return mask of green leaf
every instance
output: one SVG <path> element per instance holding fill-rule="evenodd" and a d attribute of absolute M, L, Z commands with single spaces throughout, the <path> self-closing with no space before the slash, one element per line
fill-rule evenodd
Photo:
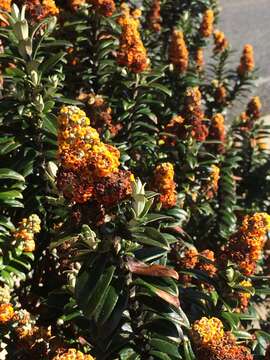
<path fill-rule="evenodd" d="M 3 169 L 0 169 L 0 179 L 11 179 L 20 181 L 24 182 L 25 181 L 24 177 L 15 171 L 10 169 L 5 168 L 1 168 Z"/>

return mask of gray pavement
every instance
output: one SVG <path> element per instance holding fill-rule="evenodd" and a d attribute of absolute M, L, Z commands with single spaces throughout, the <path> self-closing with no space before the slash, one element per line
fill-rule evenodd
<path fill-rule="evenodd" d="M 257 87 L 254 91 L 255 94 L 260 96 L 264 105 L 263 110 L 265 114 L 270 114 L 270 0 L 220 0 L 221 10 L 219 26 L 220 30 L 224 31 L 232 46 L 237 51 L 233 57 L 235 67 L 239 62 L 243 46 L 247 43 L 252 44 L 254 48 L 256 65 L 259 69 L 259 78 L 257 82 Z"/>

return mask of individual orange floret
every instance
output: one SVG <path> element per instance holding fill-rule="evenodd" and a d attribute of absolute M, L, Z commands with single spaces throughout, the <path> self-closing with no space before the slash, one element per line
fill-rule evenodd
<path fill-rule="evenodd" d="M 247 75 L 254 70 L 255 66 L 254 57 L 254 53 L 252 45 L 248 44 L 247 43 L 244 47 L 242 55 L 240 61 L 240 65 L 239 65 L 237 70 L 240 77 L 241 76 L 242 77 Z"/>
<path fill-rule="evenodd" d="M 221 142 L 217 144 L 208 144 L 208 148 L 213 151 L 219 153 L 223 153 L 224 151 L 224 146 L 226 138 L 225 127 L 225 123 L 223 115 L 221 113 L 217 113 L 212 117 L 211 122 L 209 129 L 209 131 L 208 140 L 217 141 Z"/>
<path fill-rule="evenodd" d="M 218 318 L 214 317 L 211 318 L 203 317 L 199 320 L 195 321 L 195 322 L 192 326 L 192 339 L 194 343 L 198 346 L 202 346 L 217 345 L 222 341 L 224 334 L 223 323 Z"/>
<path fill-rule="evenodd" d="M 264 246 L 266 239 L 266 234 L 270 227 L 270 216 L 266 213 L 256 213 L 253 215 L 246 215 L 243 220 L 242 225 L 236 233 L 231 236 L 225 248 L 222 256 L 222 260 L 225 261 L 229 260 L 237 264 L 240 270 L 244 275 L 249 276 L 255 273 L 258 260 L 262 257 L 262 250 Z"/>
<path fill-rule="evenodd" d="M 120 65 L 125 66 L 131 71 L 135 73 L 139 73 L 147 69 L 149 65 L 149 61 L 146 50 L 141 39 L 140 34 L 138 29 L 140 25 L 138 18 L 140 14 L 136 11 L 131 14 L 129 8 L 126 4 L 122 4 L 122 14 L 119 19 L 119 23 L 121 27 L 122 31 L 120 39 L 120 43 L 119 50 L 117 56 L 117 60 Z"/>
<path fill-rule="evenodd" d="M 167 209 L 172 207 L 176 205 L 177 198 L 175 188 L 176 190 L 176 185 L 174 181 L 174 169 L 172 164 L 167 162 L 168 163 L 163 163 L 156 166 L 154 173 L 153 189 L 159 193 L 160 193 L 159 198 L 159 202 L 161 203 L 162 207 Z"/>
<path fill-rule="evenodd" d="M 160 0 L 153 0 L 148 18 L 149 20 L 149 26 L 153 31 L 158 32 L 161 30 L 161 26 L 160 5 Z"/>
<path fill-rule="evenodd" d="M 214 42 L 215 46 L 213 51 L 214 51 L 215 54 L 221 53 L 225 51 L 228 47 L 229 45 L 228 41 L 224 33 L 218 30 L 215 30 L 213 34 L 214 38 Z"/>
<path fill-rule="evenodd" d="M 96 11 L 97 11 L 104 16 L 108 17 L 113 15 L 113 12 L 114 14 L 116 8 L 114 0 L 88 0 L 94 7 Z"/>
<path fill-rule="evenodd" d="M 203 19 L 200 28 L 200 33 L 202 37 L 209 37 L 213 32 L 214 18 L 214 14 L 213 10 L 209 9 L 205 11 L 203 15 Z"/>
<path fill-rule="evenodd" d="M 1 325 L 5 324 L 11 320 L 13 318 L 14 314 L 14 310 L 12 304 L 8 304 L 4 303 L 2 304 L 0 304 L 0 323 Z"/>
<path fill-rule="evenodd" d="M 196 66 L 198 71 L 202 71 L 204 66 L 204 55 L 203 50 L 202 48 L 198 48 L 195 53 L 195 60 Z"/>
<path fill-rule="evenodd" d="M 58 355 L 54 356 L 52 360 L 94 360 L 94 358 L 90 355 L 83 354 L 83 353 L 73 348 L 70 348 L 70 349 L 62 351 L 61 352 L 60 350 Z"/>
<path fill-rule="evenodd" d="M 170 46 L 169 51 L 169 60 L 174 66 L 176 70 L 180 73 L 182 73 L 186 71 L 188 67 L 189 59 L 189 52 L 186 45 L 183 32 L 175 29 L 172 34 Z"/>

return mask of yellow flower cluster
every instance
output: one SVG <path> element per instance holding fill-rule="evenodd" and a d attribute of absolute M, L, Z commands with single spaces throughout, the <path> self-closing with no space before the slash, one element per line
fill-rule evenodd
<path fill-rule="evenodd" d="M 51 360 L 94 360 L 94 358 L 90 355 L 86 355 L 79 351 L 73 348 L 71 348 L 59 355 L 57 355 Z"/>
<path fill-rule="evenodd" d="M 39 233 L 41 229 L 41 221 L 37 214 L 32 214 L 27 218 L 23 218 L 20 222 L 18 227 L 13 234 L 14 239 L 19 242 L 22 243 L 24 252 L 33 252 L 35 249 L 35 243 L 34 238 L 35 234 Z"/>
<path fill-rule="evenodd" d="M 255 273 L 257 263 L 261 256 L 263 247 L 264 247 L 266 234 L 270 229 L 270 216 L 266 213 L 256 213 L 253 215 L 246 215 L 243 220 L 242 225 L 236 233 L 232 235 L 225 249 L 222 258 L 225 260 L 230 260 L 238 265 L 243 274 L 247 276 L 251 275 Z"/>
<path fill-rule="evenodd" d="M 139 20 L 140 14 L 140 10 L 136 10 L 131 13 L 129 6 L 125 3 L 121 5 L 122 13 L 118 21 L 122 29 L 120 40 L 120 44 L 118 53 L 117 58 L 119 64 L 123 66 L 127 66 L 129 70 L 135 73 L 139 73 L 147 69 L 149 65 L 149 61 L 146 50 L 142 42 L 138 28 L 139 28 L 140 24 Z"/>
<path fill-rule="evenodd" d="M 84 169 L 88 169 L 93 177 L 101 177 L 118 171 L 120 153 L 115 147 L 105 144 L 101 141 L 98 132 L 90 126 L 90 119 L 86 116 L 85 112 L 74 106 L 63 106 L 58 117 L 59 128 L 58 137 L 58 142 L 59 148 L 58 153 L 61 164 L 65 168 L 73 170 Z"/>
<path fill-rule="evenodd" d="M 242 77 L 247 75 L 254 70 L 255 66 L 254 57 L 254 53 L 252 45 L 248 44 L 247 43 L 244 47 L 242 55 L 240 61 L 240 65 L 239 65 L 237 70 L 240 77 L 241 76 Z"/>
<path fill-rule="evenodd" d="M 175 188 L 177 187 L 174 181 L 174 169 L 172 164 L 167 162 L 168 163 L 163 163 L 156 166 L 154 173 L 153 189 L 159 193 L 160 193 L 159 198 L 159 202 L 161 203 L 163 208 L 170 208 L 176 205 L 176 200 L 177 200 Z"/>
<path fill-rule="evenodd" d="M 224 335 L 223 323 L 218 318 L 214 317 L 211 318 L 203 317 L 199 320 L 195 321 L 195 322 L 192 327 L 192 336 L 194 343 L 200 346 L 202 346 L 210 344 L 217 344 L 221 342 Z"/>
<path fill-rule="evenodd" d="M 12 304 L 9 304 L 4 303 L 0 304 L 0 324 L 5 324 L 11 320 L 13 318 L 14 314 L 14 310 Z"/>
<path fill-rule="evenodd" d="M 186 45 L 183 32 L 175 29 L 172 34 L 170 46 L 169 51 L 169 60 L 174 66 L 176 70 L 180 73 L 182 73 L 186 71 L 188 67 L 189 59 L 189 52 Z"/>
<path fill-rule="evenodd" d="M 202 37 L 208 37 L 213 33 L 214 17 L 214 13 L 212 9 L 209 9 L 205 11 L 203 15 L 203 19 L 200 28 L 200 33 Z"/>
<path fill-rule="evenodd" d="M 160 0 L 153 0 L 152 5 L 150 10 L 149 19 L 150 27 L 153 31 L 158 32 L 161 30 L 161 20 L 160 11 L 161 7 L 160 4 Z"/>
<path fill-rule="evenodd" d="M 229 45 L 228 41 L 225 35 L 222 31 L 216 30 L 215 30 L 213 34 L 214 38 L 214 45 L 215 43 L 214 52 L 216 54 L 221 53 L 227 49 Z"/>
<path fill-rule="evenodd" d="M 89 2 L 94 6 L 95 10 L 99 12 L 101 14 L 107 17 L 112 16 L 115 11 L 115 4 L 114 0 L 90 0 Z"/>

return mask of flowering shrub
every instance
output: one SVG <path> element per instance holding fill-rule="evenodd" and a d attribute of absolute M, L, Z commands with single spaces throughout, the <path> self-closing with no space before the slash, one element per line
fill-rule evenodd
<path fill-rule="evenodd" d="M 135 1 L 91 0 L 29 0 L 0 1 L 1 16 L 0 77 L 1 98 L 0 115 L 0 245 L 0 359 L 80 359 L 115 360 L 142 359 L 257 360 L 270 358 L 269 301 L 269 263 L 270 195 L 269 129 L 261 118 L 262 105 L 258 95 L 246 97 L 256 77 L 255 58 L 252 45 L 246 44 L 237 67 L 229 68 L 232 51 L 229 40 L 217 25 L 219 8 L 216 0 L 143 0 L 139 9 Z M 229 109 L 237 101 L 247 102 L 241 114 L 231 119 Z M 211 48 L 209 64 L 205 62 L 205 47 Z"/>

